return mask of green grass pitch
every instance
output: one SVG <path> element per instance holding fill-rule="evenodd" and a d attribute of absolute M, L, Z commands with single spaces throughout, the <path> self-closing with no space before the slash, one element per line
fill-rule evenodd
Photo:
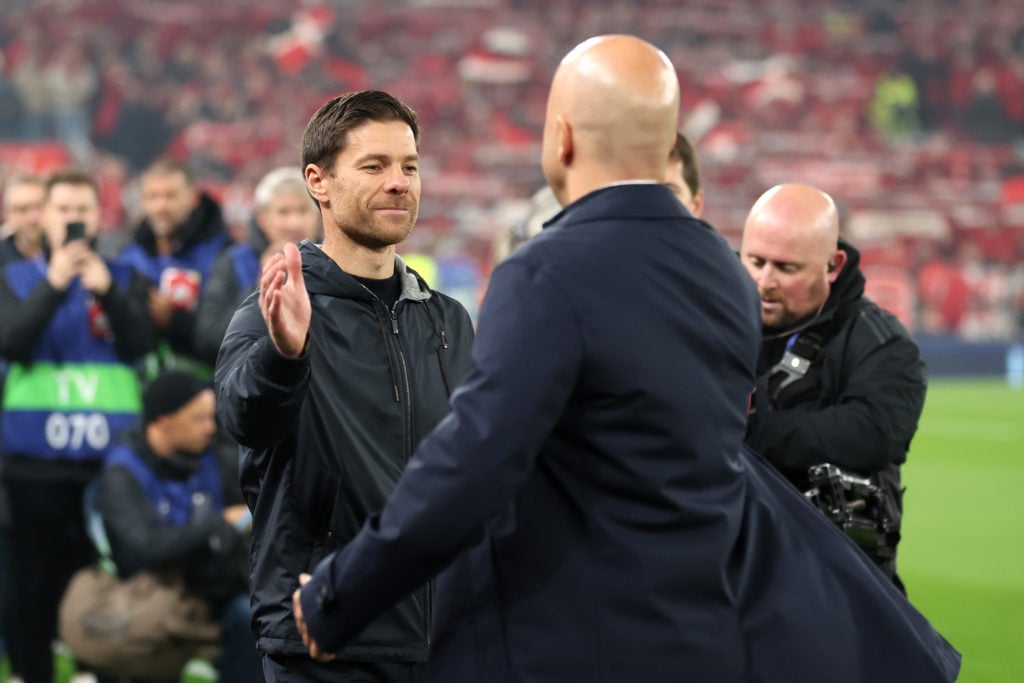
<path fill-rule="evenodd" d="M 911 600 L 964 656 L 960 683 L 1004 683 L 1024 680 L 1024 462 L 1024 389 L 1013 390 L 1003 381 L 937 379 L 930 382 L 923 416 L 902 474 L 907 488 L 899 567 Z"/>
<path fill-rule="evenodd" d="M 965 656 L 960 683 L 1005 683 L 1024 680 L 1024 458 L 1024 389 L 1012 390 L 1001 380 L 988 381 L 939 379 L 930 383 L 924 413 L 902 474 L 907 490 L 899 566 L 911 600 Z M 212 678 L 209 667 L 194 667 L 183 676 L 184 683 L 204 683 Z M 57 681 L 67 681 L 73 665 L 66 661 L 58 669 Z M 4 662 L 0 662 L 0 682 L 5 678 Z"/>

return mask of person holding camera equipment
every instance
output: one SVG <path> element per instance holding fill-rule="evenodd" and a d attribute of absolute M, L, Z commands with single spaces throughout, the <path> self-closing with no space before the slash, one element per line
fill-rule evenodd
<path fill-rule="evenodd" d="M 809 185 L 789 184 L 772 187 L 756 201 L 745 223 L 739 256 L 760 293 L 763 334 L 756 389 L 752 398 L 746 440 L 855 540 L 902 591 L 903 585 L 896 573 L 896 555 L 902 506 L 900 470 L 921 415 L 926 391 L 925 367 L 916 344 L 899 320 L 864 296 L 865 278 L 859 267 L 859 252 L 839 236 L 838 212 L 831 196 Z"/>
<path fill-rule="evenodd" d="M 20 616 L 17 661 L 25 683 L 51 683 L 52 671 L 51 643 L 55 636 L 58 604 L 70 575 L 94 559 L 94 552 L 85 530 L 81 497 L 117 431 L 133 426 L 139 412 L 139 384 L 131 363 L 155 348 L 157 331 L 145 307 L 150 283 L 128 266 L 108 263 L 95 252 L 92 243 L 99 230 L 99 199 L 94 181 L 85 173 L 69 170 L 48 178 L 43 220 L 46 242 L 40 255 L 8 265 L 0 277 L 0 355 L 9 362 L 2 404 L 2 447 L 11 521 L 13 613 Z"/>

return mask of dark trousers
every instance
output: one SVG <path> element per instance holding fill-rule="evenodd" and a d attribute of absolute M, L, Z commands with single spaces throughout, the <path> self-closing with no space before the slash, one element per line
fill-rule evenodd
<path fill-rule="evenodd" d="M 18 631 L 14 619 L 15 615 L 11 607 L 13 593 L 11 589 L 10 568 L 12 554 L 7 519 L 0 523 L 0 640 L 4 644 L 0 649 L 0 657 L 9 656 L 13 671 L 19 671 L 15 653 L 17 649 Z M 1 481 L 0 486 L 4 486 Z"/>
<path fill-rule="evenodd" d="M 11 577 L 11 606 L 16 622 L 10 626 L 17 635 L 11 642 L 13 658 L 25 683 L 51 683 L 53 676 L 53 658 L 51 644 L 56 637 L 58 607 L 68 582 L 74 571 L 95 561 L 95 552 L 85 530 L 81 498 L 86 484 L 75 481 L 55 481 L 14 478 L 9 470 L 5 472 L 10 509 Z"/>
<path fill-rule="evenodd" d="M 264 679 L 268 683 L 420 683 L 425 680 L 425 664 L 394 662 L 371 662 L 337 661 L 326 663 L 319 663 L 306 656 L 263 656 Z"/>
<path fill-rule="evenodd" d="M 251 612 L 248 594 L 239 594 L 215 609 L 222 631 L 221 651 L 214 664 L 218 671 L 219 683 L 261 683 L 263 679 L 259 654 L 256 649 L 256 641 L 251 626 Z"/>

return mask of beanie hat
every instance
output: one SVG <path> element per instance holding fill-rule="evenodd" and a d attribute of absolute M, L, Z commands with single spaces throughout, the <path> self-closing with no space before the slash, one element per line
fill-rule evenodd
<path fill-rule="evenodd" d="M 210 388 L 210 384 L 187 372 L 176 370 L 171 370 L 163 373 L 156 378 L 144 389 L 142 397 L 143 411 L 143 423 L 148 425 L 162 416 L 175 413 L 191 401 L 204 390 Z"/>

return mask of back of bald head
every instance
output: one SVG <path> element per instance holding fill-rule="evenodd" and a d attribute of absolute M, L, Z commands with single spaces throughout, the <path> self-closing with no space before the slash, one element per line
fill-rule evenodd
<path fill-rule="evenodd" d="M 576 164 L 601 164 L 607 169 L 616 169 L 623 178 L 645 178 L 663 182 L 665 178 L 665 160 L 675 141 L 679 112 L 679 85 L 674 67 L 663 52 L 646 41 L 627 35 L 607 35 L 589 39 L 576 47 L 563 59 L 554 77 L 549 102 L 548 116 L 561 116 L 572 128 Z"/>
<path fill-rule="evenodd" d="M 797 239 L 806 244 L 813 244 L 825 254 L 832 254 L 837 248 L 839 232 L 838 212 L 834 201 L 830 195 L 810 185 L 798 184 L 782 184 L 771 188 L 759 197 L 749 212 L 743 232 L 754 229 L 769 231 Z"/>

